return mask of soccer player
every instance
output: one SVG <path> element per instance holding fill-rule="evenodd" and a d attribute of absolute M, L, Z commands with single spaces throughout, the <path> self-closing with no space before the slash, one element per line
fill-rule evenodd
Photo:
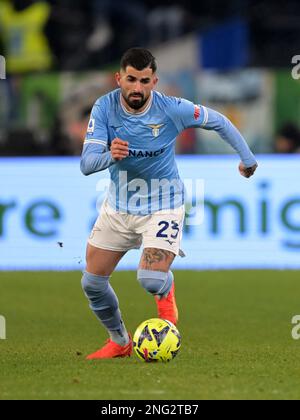
<path fill-rule="evenodd" d="M 85 176 L 109 168 L 111 180 L 108 195 L 103 204 L 100 213 L 89 238 L 87 248 L 87 266 L 82 279 L 83 289 L 90 303 L 90 307 L 107 330 L 110 337 L 104 347 L 87 357 L 87 359 L 98 359 L 130 356 L 132 352 L 132 340 L 123 322 L 117 297 L 109 282 L 110 277 L 116 266 L 128 250 L 144 246 L 136 277 L 144 289 L 155 297 L 159 317 L 177 324 L 178 314 L 175 298 L 174 277 L 170 268 L 175 256 L 181 254 L 180 246 L 184 217 L 184 186 L 179 176 L 175 160 L 175 145 L 177 134 L 189 127 L 197 127 L 218 132 L 220 136 L 234 148 L 241 158 L 239 169 L 240 174 L 247 178 L 253 175 L 257 167 L 257 163 L 246 142 L 239 132 L 226 117 L 213 110 L 181 98 L 166 96 L 154 90 L 158 82 L 156 62 L 150 51 L 142 48 L 132 48 L 122 56 L 120 70 L 115 76 L 119 88 L 99 98 L 93 107 L 81 158 L 81 170 Z"/>

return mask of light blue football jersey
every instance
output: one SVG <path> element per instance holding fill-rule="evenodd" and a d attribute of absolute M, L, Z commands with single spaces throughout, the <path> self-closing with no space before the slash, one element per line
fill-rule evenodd
<path fill-rule="evenodd" d="M 179 176 L 175 158 L 175 148 L 176 138 L 184 129 L 192 127 L 201 127 L 207 129 L 214 129 L 238 151 L 247 167 L 256 163 L 255 159 L 243 138 L 236 128 L 222 115 L 201 105 L 197 105 L 185 99 L 168 96 L 153 90 L 147 108 L 140 114 L 129 113 L 121 103 L 121 92 L 119 88 L 96 100 L 88 126 L 82 158 L 82 170 L 86 175 L 109 167 L 111 179 L 108 195 L 108 202 L 117 211 L 133 214 L 150 214 L 159 210 L 176 208 L 184 204 L 184 186 Z M 129 156 L 121 161 L 113 161 L 109 152 L 111 143 L 116 137 L 129 142 Z"/>

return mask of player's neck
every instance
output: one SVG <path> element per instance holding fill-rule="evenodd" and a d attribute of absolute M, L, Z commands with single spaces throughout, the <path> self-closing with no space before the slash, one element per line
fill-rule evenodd
<path fill-rule="evenodd" d="M 137 110 L 130 107 L 124 99 L 122 95 L 120 95 L 120 98 L 123 109 L 125 109 L 128 113 L 138 115 L 144 113 L 147 109 L 152 101 L 153 95 L 152 91 L 148 99 L 141 109 L 140 107 L 138 110 Z"/>

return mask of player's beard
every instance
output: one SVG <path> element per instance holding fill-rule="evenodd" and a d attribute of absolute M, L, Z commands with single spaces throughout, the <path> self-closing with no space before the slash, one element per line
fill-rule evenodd
<path fill-rule="evenodd" d="M 129 107 L 135 110 L 138 110 L 142 108 L 145 104 L 149 98 L 149 95 L 146 99 L 143 94 L 138 94 L 139 97 L 137 98 L 133 98 L 133 95 L 135 94 L 129 94 L 129 96 L 127 97 L 123 95 L 122 95 L 124 99 Z"/>

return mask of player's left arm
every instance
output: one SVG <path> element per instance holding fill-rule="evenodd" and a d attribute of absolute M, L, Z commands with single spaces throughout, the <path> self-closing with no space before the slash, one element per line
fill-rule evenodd
<path fill-rule="evenodd" d="M 247 178 L 251 177 L 254 173 L 258 166 L 257 162 L 246 141 L 239 131 L 231 122 L 227 117 L 220 113 L 211 109 L 202 106 L 201 108 L 205 116 L 203 121 L 200 127 L 209 130 L 213 130 L 217 132 L 223 140 L 225 140 L 239 155 L 241 159 L 241 163 L 239 165 L 239 171 L 241 175 Z"/>
<path fill-rule="evenodd" d="M 231 123 L 227 117 L 216 111 L 200 105 L 196 105 L 187 100 L 179 98 L 172 98 L 172 102 L 169 103 L 168 112 L 176 125 L 179 133 L 185 129 L 193 127 L 216 131 L 224 141 L 231 145 L 235 151 L 239 154 L 241 161 L 239 168 L 241 175 L 247 178 L 253 175 L 258 165 L 256 160 L 247 143 L 237 128 Z"/>

